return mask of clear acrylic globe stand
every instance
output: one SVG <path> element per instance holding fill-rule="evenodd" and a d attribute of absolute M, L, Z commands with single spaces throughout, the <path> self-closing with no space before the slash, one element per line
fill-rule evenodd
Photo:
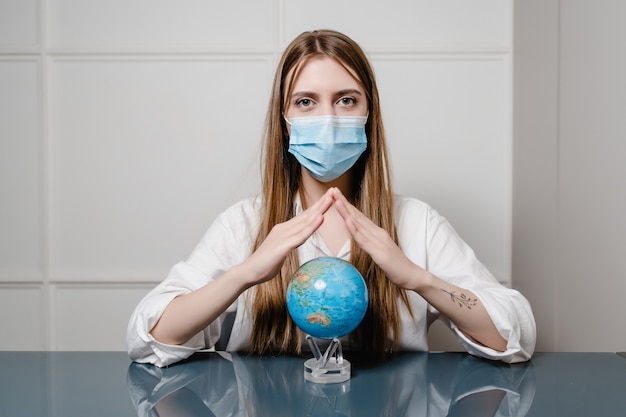
<path fill-rule="evenodd" d="M 351 375 L 351 363 L 344 359 L 340 340 L 334 337 L 323 354 L 322 354 L 315 340 L 308 334 L 306 338 L 315 357 L 304 362 L 304 376 L 306 380 L 316 383 L 321 383 L 325 384 L 332 383 L 341 383 L 349 380 Z"/>

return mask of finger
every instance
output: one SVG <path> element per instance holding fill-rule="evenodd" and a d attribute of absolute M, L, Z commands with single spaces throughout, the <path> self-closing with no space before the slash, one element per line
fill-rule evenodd
<path fill-rule="evenodd" d="M 347 200 L 347 198 L 340 193 L 336 194 L 335 207 L 343 219 L 351 234 L 355 235 L 359 230 L 364 228 L 366 229 L 375 226 L 369 218 Z"/>
<path fill-rule="evenodd" d="M 324 221 L 324 216 L 320 213 L 308 216 L 302 218 L 302 221 L 298 222 L 296 227 L 293 231 L 295 234 L 297 242 L 296 246 L 300 245 L 318 229 Z"/>
<path fill-rule="evenodd" d="M 306 213 L 314 215 L 319 214 L 324 214 L 332 205 L 334 200 L 332 194 L 329 190 L 316 202 L 311 206 L 302 212 L 301 215 Z"/>
<path fill-rule="evenodd" d="M 360 246 L 367 251 L 374 251 L 379 247 L 385 243 L 386 232 L 382 233 L 382 229 L 375 224 L 364 214 L 347 200 L 344 196 L 339 193 L 335 202 L 335 208 L 342 217 L 351 235 Z"/>
<path fill-rule="evenodd" d="M 349 215 L 349 207 L 353 207 L 347 199 L 341 192 L 338 188 L 332 188 L 330 191 L 335 204 L 335 207 L 339 207 L 343 215 Z"/>
<path fill-rule="evenodd" d="M 297 244 L 299 245 L 316 231 L 324 221 L 324 215 L 333 204 L 334 200 L 329 190 L 320 199 L 307 209 L 287 222 L 288 228 L 292 231 L 292 235 L 298 236 L 297 240 L 303 240 Z"/>
<path fill-rule="evenodd" d="M 350 234 L 354 236 L 356 234 L 357 228 L 352 216 L 348 208 L 342 199 L 340 199 L 335 201 L 335 207 L 337 211 L 343 219 Z"/>

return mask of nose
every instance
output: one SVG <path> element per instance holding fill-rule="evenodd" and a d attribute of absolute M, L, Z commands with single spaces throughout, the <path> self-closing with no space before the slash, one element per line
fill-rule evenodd
<path fill-rule="evenodd" d="M 334 107 L 332 103 L 324 103 L 319 107 L 319 111 L 318 114 L 321 115 L 335 116 L 336 114 L 336 110 L 335 105 Z"/>

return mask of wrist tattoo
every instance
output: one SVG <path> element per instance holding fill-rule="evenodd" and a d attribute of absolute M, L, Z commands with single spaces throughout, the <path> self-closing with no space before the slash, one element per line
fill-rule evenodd
<path fill-rule="evenodd" d="M 441 290 L 450 295 L 452 302 L 457 303 L 458 303 L 460 308 L 464 306 L 470 309 L 477 304 L 477 300 L 478 299 L 474 298 L 473 299 L 468 297 L 463 293 L 459 295 L 457 295 L 455 291 L 447 291 L 444 289 Z"/>

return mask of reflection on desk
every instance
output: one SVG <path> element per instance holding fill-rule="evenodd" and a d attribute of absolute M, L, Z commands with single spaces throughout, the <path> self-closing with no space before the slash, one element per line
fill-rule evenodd
<path fill-rule="evenodd" d="M 133 363 L 128 369 L 127 381 L 131 397 L 140 417 L 231 416 L 289 417 L 304 416 L 526 416 L 535 396 L 535 376 L 532 362 L 512 365 L 488 361 L 459 353 L 398 353 L 383 361 L 375 363 L 356 357 L 350 356 L 353 367 L 351 381 L 335 384 L 316 384 L 303 380 L 303 358 L 287 357 L 262 358 L 220 352 L 199 354 L 184 362 L 165 368 Z"/>
<path fill-rule="evenodd" d="M 352 364 L 352 379 L 344 384 L 319 385 L 305 382 L 303 375 L 304 358 L 282 357 L 255 358 L 237 354 L 209 353 L 196 355 L 187 361 L 162 369 L 149 365 L 131 364 L 126 352 L 5 352 L 0 353 L 0 417 L 43 417 L 178 416 L 261 416 L 265 417 L 340 416 L 366 417 L 393 416 L 422 416 L 427 417 L 455 416 L 598 417 L 626 417 L 626 358 L 614 353 L 535 353 L 530 363 L 510 365 L 478 359 L 463 353 L 400 353 L 382 363 L 373 363 L 350 352 L 346 355 Z"/>

